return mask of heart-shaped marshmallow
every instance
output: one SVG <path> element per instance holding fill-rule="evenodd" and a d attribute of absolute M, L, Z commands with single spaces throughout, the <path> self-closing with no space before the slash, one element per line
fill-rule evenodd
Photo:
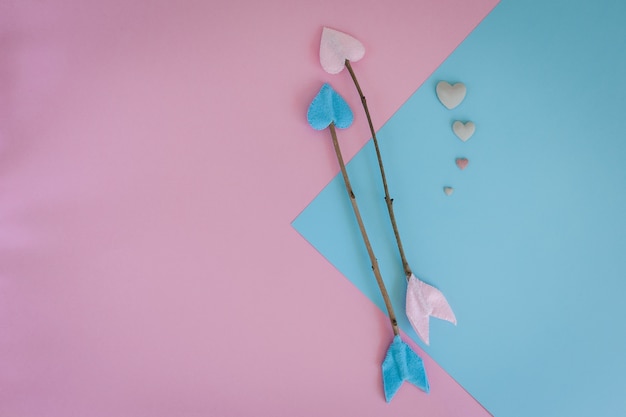
<path fill-rule="evenodd" d="M 462 102 L 465 97 L 466 93 L 466 86 L 462 83 L 457 83 L 452 85 L 445 81 L 440 81 L 436 87 L 436 92 L 438 97 L 440 101 L 446 108 L 451 109 L 456 107 Z"/>
<path fill-rule="evenodd" d="M 464 142 L 468 140 L 475 132 L 475 124 L 470 121 L 464 123 L 460 121 L 455 121 L 452 126 L 453 131 L 458 138 Z"/>
<path fill-rule="evenodd" d="M 455 161 L 459 169 L 464 170 L 467 166 L 469 162 L 470 161 L 466 158 L 457 158 Z"/>
<path fill-rule="evenodd" d="M 320 48 L 320 61 L 322 66 L 325 71 L 331 74 L 336 74 L 342 71 L 345 67 L 345 59 L 355 62 L 361 59 L 365 53 L 365 49 L 363 44 L 352 36 L 336 30 L 324 27 L 322 33 Z"/>
<path fill-rule="evenodd" d="M 347 128 L 352 124 L 354 117 L 352 112 L 347 102 L 328 84 L 324 84 L 309 106 L 307 114 L 307 119 L 310 126 L 317 130 L 322 130 L 326 128 L 333 122 L 337 128 Z"/>

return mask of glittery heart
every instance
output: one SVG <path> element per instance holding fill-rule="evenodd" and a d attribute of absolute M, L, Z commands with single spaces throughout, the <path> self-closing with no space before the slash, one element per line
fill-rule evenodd
<path fill-rule="evenodd" d="M 452 85 L 445 81 L 440 81 L 436 87 L 436 92 L 438 97 L 440 101 L 446 108 L 451 109 L 456 107 L 462 102 L 465 97 L 466 93 L 466 86 L 462 83 L 457 83 Z"/>
<path fill-rule="evenodd" d="M 309 106 L 307 114 L 307 119 L 310 126 L 317 130 L 322 130 L 326 128 L 333 122 L 337 128 L 347 128 L 353 123 L 353 114 L 348 104 L 329 84 L 324 84 Z"/>
<path fill-rule="evenodd" d="M 453 124 L 452 129 L 455 134 L 458 138 L 464 142 L 468 140 L 475 132 L 475 124 L 470 121 L 464 123 L 460 121 L 455 121 Z"/>
<path fill-rule="evenodd" d="M 467 166 L 469 162 L 470 161 L 466 158 L 457 158 L 455 161 L 459 169 L 464 170 Z"/>
<path fill-rule="evenodd" d="M 355 62 L 361 59 L 365 53 L 365 49 L 362 43 L 353 37 L 340 31 L 324 27 L 322 33 L 320 48 L 320 61 L 322 66 L 325 71 L 331 74 L 336 74 L 342 71 L 345 67 L 345 59 Z"/>

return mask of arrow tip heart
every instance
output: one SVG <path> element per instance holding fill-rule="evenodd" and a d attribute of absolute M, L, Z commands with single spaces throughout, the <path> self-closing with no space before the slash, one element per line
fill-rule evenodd
<path fill-rule="evenodd" d="M 347 128 L 352 124 L 354 117 L 352 112 L 347 102 L 328 84 L 324 84 L 309 106 L 307 114 L 307 119 L 310 126 L 317 130 L 322 130 L 326 128 L 333 122 L 337 128 Z"/>
<path fill-rule="evenodd" d="M 336 74 L 342 71 L 345 67 L 345 59 L 355 62 L 363 58 L 365 51 L 364 45 L 359 41 L 353 37 L 345 33 L 327 27 L 323 27 L 320 48 L 320 61 L 322 66 L 325 71 L 331 74 Z"/>

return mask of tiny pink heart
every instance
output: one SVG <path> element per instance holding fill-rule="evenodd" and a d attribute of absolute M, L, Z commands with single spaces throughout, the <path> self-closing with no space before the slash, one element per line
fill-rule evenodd
<path fill-rule="evenodd" d="M 331 74 L 336 74 L 342 71 L 345 67 L 345 59 L 355 62 L 361 59 L 365 53 L 364 45 L 359 41 L 353 37 L 347 34 L 324 26 L 322 34 L 320 46 L 320 61 L 322 66 L 325 71 Z"/>
<path fill-rule="evenodd" d="M 455 161 L 459 169 L 464 170 L 467 166 L 469 162 L 470 161 L 466 158 L 457 158 Z"/>

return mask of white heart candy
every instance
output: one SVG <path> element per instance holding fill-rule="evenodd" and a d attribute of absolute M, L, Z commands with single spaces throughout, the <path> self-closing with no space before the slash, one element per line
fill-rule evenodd
<path fill-rule="evenodd" d="M 462 83 L 457 83 L 452 85 L 445 81 L 440 81 L 436 87 L 436 92 L 439 99 L 444 106 L 449 109 L 452 109 L 458 106 L 462 102 L 465 97 L 466 93 L 466 86 Z"/>
<path fill-rule="evenodd" d="M 352 62 L 360 60 L 365 55 L 365 48 L 362 43 L 353 37 L 347 34 L 330 28 L 324 27 L 322 33 L 320 45 L 320 61 L 322 66 L 325 71 L 331 74 L 336 74 L 342 71 L 345 67 L 345 63 L 346 59 Z"/>
<path fill-rule="evenodd" d="M 470 121 L 463 123 L 460 121 L 455 121 L 452 126 L 453 131 L 458 138 L 464 142 L 468 140 L 475 132 L 475 124 Z"/>

